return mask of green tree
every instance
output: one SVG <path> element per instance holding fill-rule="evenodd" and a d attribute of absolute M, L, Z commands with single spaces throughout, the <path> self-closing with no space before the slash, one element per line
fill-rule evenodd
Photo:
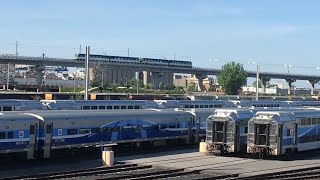
<path fill-rule="evenodd" d="M 189 92 L 193 92 L 197 91 L 197 84 L 193 82 L 192 82 L 188 84 L 187 89 Z"/>
<path fill-rule="evenodd" d="M 228 64 L 223 65 L 221 70 L 217 77 L 219 83 L 221 87 L 225 94 L 231 95 L 235 95 L 239 94 L 239 90 L 240 90 L 242 86 L 246 84 L 247 76 L 247 74 L 245 70 L 244 69 L 242 64 L 233 62 L 226 63 Z"/>

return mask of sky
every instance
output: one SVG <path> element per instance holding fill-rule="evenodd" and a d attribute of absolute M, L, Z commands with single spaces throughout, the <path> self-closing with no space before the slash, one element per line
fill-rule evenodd
<path fill-rule="evenodd" d="M 18 44 L 18 55 L 40 56 L 44 53 L 48 57 L 56 57 L 71 58 L 81 49 L 84 53 L 86 44 L 91 46 L 91 53 L 127 56 L 129 50 L 130 56 L 175 59 L 192 61 L 193 65 L 197 67 L 206 67 L 219 68 L 227 62 L 233 61 L 242 63 L 247 70 L 255 70 L 255 65 L 247 63 L 250 61 L 259 64 L 263 72 L 295 73 L 300 74 L 320 75 L 320 70 L 315 69 L 320 66 L 320 1 L 314 0 L 303 1 L 299 0 L 229 0 L 203 0 L 199 1 L 189 0 L 94 0 L 90 1 L 78 0 L 48 0 L 44 1 L 36 0 L 23 1 L 17 0 L 2 0 L 0 8 L 0 53 L 7 54 L 15 54 L 16 40 Z M 301 82 L 297 81 L 296 85 L 309 86 L 305 81 Z M 284 80 L 273 80 L 273 82 L 284 82 Z"/>

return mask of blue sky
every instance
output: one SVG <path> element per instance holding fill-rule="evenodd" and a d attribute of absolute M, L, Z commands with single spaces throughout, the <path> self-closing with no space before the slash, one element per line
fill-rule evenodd
<path fill-rule="evenodd" d="M 1 22 L 0 35 L 0 53 L 15 53 L 15 41 L 18 41 L 18 47 L 19 55 L 41 56 L 43 52 L 49 57 L 60 57 L 71 58 L 79 50 L 79 46 L 90 45 L 93 53 L 119 55 L 126 55 L 129 47 L 131 56 L 173 58 L 175 53 L 177 59 L 191 60 L 195 66 L 220 68 L 224 63 L 231 60 L 242 63 L 249 70 L 254 70 L 255 66 L 248 64 L 248 61 L 255 61 L 261 64 L 261 71 L 288 72 L 283 64 L 291 64 L 290 72 L 302 74 L 320 74 L 316 67 L 320 66 L 319 56 L 320 52 L 320 1 L 312 0 L 304 1 L 284 0 L 280 1 L 272 0 L 232 0 L 228 1 L 204 0 L 200 1 L 160 0 L 149 1 L 145 0 L 94 0 L 90 1 L 74 0 L 49 0 L 45 1 L 35 0 L 24 1 L 14 0 L 2 0 L 0 8 L 0 18 Z M 219 59 L 214 64 L 210 63 L 209 59 Z"/>

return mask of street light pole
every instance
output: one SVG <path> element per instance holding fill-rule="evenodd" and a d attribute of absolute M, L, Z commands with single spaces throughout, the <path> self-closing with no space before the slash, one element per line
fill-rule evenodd
<path fill-rule="evenodd" d="M 259 71 L 260 67 L 257 63 L 256 77 L 256 101 L 258 101 L 259 97 Z"/>

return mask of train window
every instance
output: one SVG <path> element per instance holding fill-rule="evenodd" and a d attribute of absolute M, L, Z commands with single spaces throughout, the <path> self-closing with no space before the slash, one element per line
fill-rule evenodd
<path fill-rule="evenodd" d="M 100 132 L 100 128 L 91 128 L 91 133 L 99 133 Z"/>
<path fill-rule="evenodd" d="M 317 124 L 317 118 L 312 118 L 312 123 L 313 125 Z"/>
<path fill-rule="evenodd" d="M 106 109 L 112 109 L 112 106 L 106 106 Z"/>
<path fill-rule="evenodd" d="M 208 105 L 204 105 L 204 108 L 208 108 L 209 106 Z"/>
<path fill-rule="evenodd" d="M 33 125 L 31 125 L 29 130 L 30 130 L 29 134 L 35 134 L 35 126 Z"/>
<path fill-rule="evenodd" d="M 320 124 L 320 118 L 317 118 L 317 124 Z"/>
<path fill-rule="evenodd" d="M 199 105 L 195 105 L 195 108 L 199 108 Z"/>
<path fill-rule="evenodd" d="M 5 135 L 6 135 L 5 132 L 0 132 L 0 139 L 5 139 L 6 138 Z"/>
<path fill-rule="evenodd" d="M 111 132 L 112 132 L 112 128 L 110 127 L 103 127 L 102 130 L 102 132 L 106 133 Z"/>
<path fill-rule="evenodd" d="M 132 106 L 128 106 L 128 109 L 133 109 L 135 107 Z"/>
<path fill-rule="evenodd" d="M 127 109 L 127 106 L 121 106 L 121 109 Z"/>
<path fill-rule="evenodd" d="M 287 131 L 287 135 L 285 136 L 290 136 L 290 129 L 288 127 L 286 133 Z"/>
<path fill-rule="evenodd" d="M 114 106 L 114 109 L 120 109 L 120 106 Z"/>
<path fill-rule="evenodd" d="M 73 135 L 78 134 L 78 129 L 67 129 L 67 135 Z"/>
<path fill-rule="evenodd" d="M 185 108 L 190 108 L 190 105 L 185 105 Z"/>
<path fill-rule="evenodd" d="M 90 129 L 88 128 L 80 128 L 79 130 L 79 134 L 85 134 L 90 133 Z"/>
<path fill-rule="evenodd" d="M 200 108 L 204 108 L 204 105 L 200 105 Z"/>
<path fill-rule="evenodd" d="M 99 106 L 99 109 L 106 109 L 106 107 L 104 106 Z"/>
<path fill-rule="evenodd" d="M 95 110 L 99 108 L 96 106 L 91 106 L 91 109 Z"/>
<path fill-rule="evenodd" d="M 176 124 L 174 124 L 170 123 L 169 126 L 169 128 L 176 128 Z"/>
<path fill-rule="evenodd" d="M 12 111 L 12 107 L 10 106 L 3 106 L 3 111 Z"/>
<path fill-rule="evenodd" d="M 190 108 L 194 108 L 194 105 L 190 105 Z"/>
<path fill-rule="evenodd" d="M 135 107 L 134 105 L 134 109 L 141 109 L 140 106 L 136 105 Z"/>
<path fill-rule="evenodd" d="M 300 121 L 301 126 L 302 125 L 306 125 L 306 118 L 302 118 Z"/>
<path fill-rule="evenodd" d="M 209 105 L 209 108 L 213 108 L 214 106 L 213 105 Z"/>
<path fill-rule="evenodd" d="M 164 129 L 168 127 L 167 124 L 160 124 L 159 127 L 160 129 Z"/>
<path fill-rule="evenodd" d="M 86 110 L 90 110 L 90 106 L 83 106 L 83 108 L 81 109 Z"/>
<path fill-rule="evenodd" d="M 305 125 L 311 125 L 311 118 L 307 118 L 307 124 Z"/>
<path fill-rule="evenodd" d="M 52 125 L 47 125 L 46 128 L 46 132 L 47 134 L 51 134 L 52 132 Z"/>
<path fill-rule="evenodd" d="M 8 139 L 13 139 L 13 132 L 8 132 Z"/>

